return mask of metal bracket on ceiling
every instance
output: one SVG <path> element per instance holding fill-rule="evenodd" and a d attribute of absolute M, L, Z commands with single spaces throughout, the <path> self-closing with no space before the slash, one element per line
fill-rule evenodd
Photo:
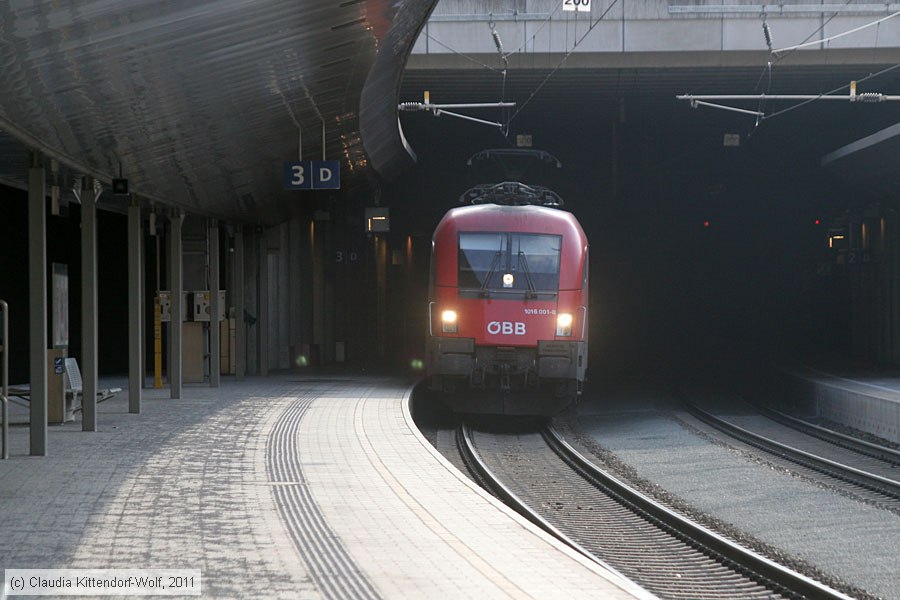
<path fill-rule="evenodd" d="M 424 102 L 403 102 L 398 105 L 398 110 L 406 112 L 429 111 L 436 116 L 447 115 L 482 124 L 502 128 L 504 124 L 486 120 L 459 113 L 453 112 L 446 109 L 461 109 L 510 108 L 516 106 L 515 102 L 471 103 L 431 104 L 429 92 L 425 91 Z"/>
<path fill-rule="evenodd" d="M 302 127 L 299 122 L 295 121 L 295 124 L 298 130 L 298 160 L 303 161 L 302 131 Z M 321 122 L 322 144 L 322 160 L 326 160 L 326 127 L 324 118 L 320 118 Z"/>
<path fill-rule="evenodd" d="M 759 111 L 744 109 L 709 101 L 814 101 L 821 100 L 878 103 L 876 102 L 900 101 L 900 95 L 888 95 L 876 92 L 856 93 L 856 81 L 850 83 L 850 91 L 849 95 L 823 94 L 789 95 L 777 94 L 773 95 L 765 94 L 743 95 L 678 95 L 675 99 L 689 101 L 692 108 L 703 106 L 758 116 L 765 117 L 765 114 Z"/>

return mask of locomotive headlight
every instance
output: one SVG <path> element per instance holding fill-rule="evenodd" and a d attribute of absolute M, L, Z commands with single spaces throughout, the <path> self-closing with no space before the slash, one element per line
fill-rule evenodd
<path fill-rule="evenodd" d="M 454 310 L 444 310 L 441 314 L 442 332 L 449 333 L 455 333 L 458 331 L 457 314 Z"/>
<path fill-rule="evenodd" d="M 573 315 L 569 313 L 559 313 L 557 319 L 556 336 L 572 336 Z"/>

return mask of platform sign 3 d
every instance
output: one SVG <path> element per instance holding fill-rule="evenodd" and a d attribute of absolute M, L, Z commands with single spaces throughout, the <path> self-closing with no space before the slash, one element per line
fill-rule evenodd
<path fill-rule="evenodd" d="M 304 161 L 285 162 L 283 168 L 283 184 L 285 189 L 298 190 L 340 189 L 340 161 L 336 160 L 302 160 Z"/>

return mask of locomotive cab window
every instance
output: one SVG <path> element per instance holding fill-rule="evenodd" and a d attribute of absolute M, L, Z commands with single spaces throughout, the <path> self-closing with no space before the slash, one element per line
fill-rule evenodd
<path fill-rule="evenodd" d="M 561 236 L 555 235 L 511 233 L 479 233 L 459 233 L 458 282 L 461 293 L 471 293 L 484 295 L 509 293 L 522 294 L 554 294 L 558 291 L 560 260 Z"/>

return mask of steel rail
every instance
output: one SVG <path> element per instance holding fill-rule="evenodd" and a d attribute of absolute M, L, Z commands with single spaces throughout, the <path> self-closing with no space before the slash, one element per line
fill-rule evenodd
<path fill-rule="evenodd" d="M 595 555 L 561 531 L 548 521 L 521 499 L 495 475 L 481 458 L 474 444 L 471 434 L 471 428 L 465 424 L 461 424 L 457 430 L 457 437 L 458 445 L 464 461 L 469 468 L 473 470 L 477 478 L 487 486 L 491 492 L 521 515 L 545 531 L 598 565 L 616 574 L 626 580 L 631 580 L 612 566 Z"/>
<path fill-rule="evenodd" d="M 896 465 L 900 465 L 900 451 L 816 425 L 768 407 L 752 404 L 755 408 L 773 420 L 789 427 L 816 438 L 863 455 Z"/>
<path fill-rule="evenodd" d="M 764 586 L 774 591 L 781 589 L 786 593 L 809 597 L 833 599 L 847 599 L 851 597 L 756 553 L 696 523 L 649 498 L 593 464 L 567 443 L 553 428 L 549 427 L 542 435 L 546 444 L 573 472 L 655 527 L 676 539 L 687 541 L 699 553 L 714 557 L 714 561 L 727 566 L 729 571 L 740 573 L 757 581 L 765 581 Z M 497 477 L 479 456 L 468 427 L 462 425 L 457 431 L 459 448 L 467 465 L 490 490 L 518 512 L 582 554 L 597 562 L 597 558 L 579 544 L 573 541 L 529 506 L 504 484 Z"/>
<path fill-rule="evenodd" d="M 827 475 L 879 493 L 894 499 L 900 499 L 900 481 L 894 480 L 871 473 L 815 455 L 768 438 L 728 422 L 690 403 L 686 403 L 688 411 L 702 421 L 754 447 Z"/>
<path fill-rule="evenodd" d="M 584 476 L 608 489 L 626 503 L 656 520 L 671 530 L 686 537 L 723 558 L 759 575 L 792 592 L 807 597 L 849 600 L 851 597 L 809 577 L 803 575 L 734 542 L 677 513 L 631 487 L 591 462 L 565 441 L 553 427 L 549 426 L 544 434 L 545 439 L 553 450 L 564 460 Z"/>

